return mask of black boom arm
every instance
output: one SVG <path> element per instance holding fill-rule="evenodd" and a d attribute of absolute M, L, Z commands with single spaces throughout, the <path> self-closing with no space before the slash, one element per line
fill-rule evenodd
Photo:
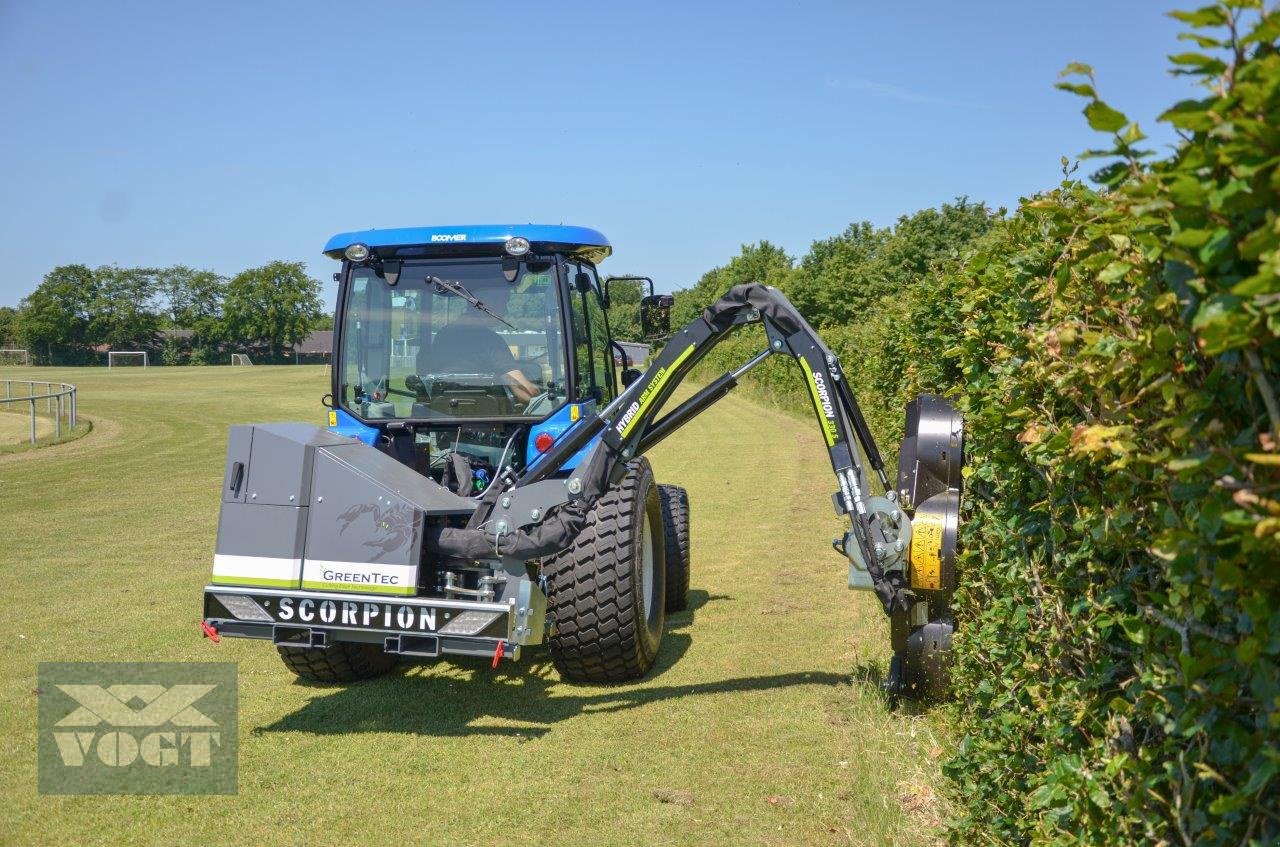
<path fill-rule="evenodd" d="M 465 529 L 440 529 L 427 543 L 439 553 L 476 558 L 496 555 L 525 560 L 556 552 L 568 545 L 581 529 L 592 504 L 624 470 L 625 462 L 649 449 L 732 390 L 745 373 L 773 354 L 790 354 L 803 371 L 839 488 L 832 498 L 838 513 L 850 516 L 852 527 L 842 546 L 851 559 L 861 560 L 887 613 L 910 608 L 913 598 L 901 569 L 890 568 L 904 557 L 897 533 L 885 525 L 886 515 L 872 506 L 864 462 L 875 472 L 882 494 L 876 501 L 895 501 L 896 495 L 885 473 L 883 459 L 834 354 L 780 291 L 757 283 L 736 286 L 673 336 L 645 373 L 598 414 L 584 418 L 503 491 L 495 485 Z M 763 322 L 769 347 L 736 370 L 726 373 L 661 418 L 657 416 L 683 379 L 721 341 L 740 325 Z M 554 477 L 568 460 L 599 434 L 602 440 L 566 481 L 568 499 L 540 522 L 524 521 L 509 504 L 514 496 Z"/>

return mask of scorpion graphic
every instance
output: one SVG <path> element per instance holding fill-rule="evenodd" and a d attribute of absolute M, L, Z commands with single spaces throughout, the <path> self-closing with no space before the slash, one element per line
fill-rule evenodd
<path fill-rule="evenodd" d="M 343 534 L 356 521 L 366 515 L 370 515 L 375 529 L 375 535 L 363 543 L 363 547 L 374 548 L 380 551 L 372 555 L 371 561 L 378 561 L 387 555 L 404 548 L 413 540 L 417 530 L 413 509 L 404 505 L 383 507 L 369 504 L 357 504 L 340 514 L 337 519 L 340 524 L 339 535 Z"/>

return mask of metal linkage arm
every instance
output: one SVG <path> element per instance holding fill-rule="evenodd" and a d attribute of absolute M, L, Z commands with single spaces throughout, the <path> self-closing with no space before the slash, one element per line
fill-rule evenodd
<path fill-rule="evenodd" d="M 528 560 L 553 554 L 567 547 L 586 525 L 592 505 L 622 473 L 626 462 L 663 439 L 728 393 L 742 375 L 772 354 L 790 354 L 801 366 L 839 485 L 833 499 L 838 513 L 850 517 L 852 528 L 836 546 L 851 560 L 851 585 L 856 571 L 867 575 L 888 614 L 908 610 L 915 601 L 904 574 L 911 529 L 883 470 L 883 461 L 834 355 L 780 291 L 750 283 L 735 287 L 672 337 L 646 372 L 598 414 L 582 419 L 515 481 L 489 490 L 465 527 L 436 527 L 424 541 L 434 553 L 472 559 L 500 557 L 505 566 L 520 572 Z M 657 415 L 680 383 L 708 352 L 739 325 L 762 321 L 769 343 L 768 348 L 738 369 L 719 378 L 659 420 Z M 566 479 L 556 479 L 564 464 L 599 434 L 601 440 Z M 860 454 L 875 471 L 884 494 L 871 495 Z"/>
<path fill-rule="evenodd" d="M 645 373 L 598 415 L 582 421 L 514 483 L 513 492 L 553 476 L 565 462 L 601 431 L 603 443 L 570 481 L 570 494 L 576 485 L 585 499 L 604 485 L 591 483 L 592 474 L 611 476 L 624 462 L 650 448 L 731 391 L 741 376 L 772 354 L 790 354 L 803 370 L 839 488 L 833 499 L 838 513 L 850 515 L 853 537 L 843 546 L 852 558 L 859 554 L 887 611 L 911 604 L 901 572 L 885 570 L 896 557 L 885 542 L 891 539 L 880 526 L 878 514 L 868 504 L 871 497 L 859 449 L 876 474 L 885 498 L 895 499 L 878 449 L 834 354 L 781 292 L 760 284 L 737 285 L 671 338 Z M 657 416 L 680 383 L 706 355 L 738 326 L 763 321 L 770 347 L 736 370 L 722 376 L 659 420 Z M 489 515 L 479 513 L 473 526 L 484 524 Z M 858 547 L 856 553 L 849 551 L 850 541 Z"/>

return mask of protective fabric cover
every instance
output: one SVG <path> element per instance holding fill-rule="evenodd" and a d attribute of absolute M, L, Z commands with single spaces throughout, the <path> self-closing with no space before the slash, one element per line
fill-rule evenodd
<path fill-rule="evenodd" d="M 609 487 L 609 472 L 614 463 L 610 461 L 609 446 L 599 441 L 574 477 L 581 479 L 582 487 L 578 496 L 555 509 L 539 524 L 528 530 L 521 529 L 498 536 L 486 526 L 475 528 L 430 527 L 423 540 L 428 550 L 443 555 L 474 559 L 502 556 L 525 560 L 551 555 L 568 547 L 584 528 L 591 508 Z"/>
<path fill-rule="evenodd" d="M 470 494 L 472 479 L 471 465 L 467 458 L 455 451 L 450 453 L 442 475 L 442 485 L 446 488 L 461 496 L 466 496 Z"/>
<path fill-rule="evenodd" d="M 772 322 L 778 330 L 789 336 L 803 329 L 802 321 L 793 307 L 766 286 L 758 283 L 747 283 L 736 286 L 704 310 L 702 316 L 713 328 L 723 331 L 731 327 L 737 314 L 745 307 L 753 307 Z"/>

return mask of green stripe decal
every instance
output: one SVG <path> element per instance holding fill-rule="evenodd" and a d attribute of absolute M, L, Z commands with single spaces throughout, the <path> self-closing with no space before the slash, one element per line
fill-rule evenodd
<path fill-rule="evenodd" d="M 825 439 L 828 447 L 834 446 L 838 437 L 838 432 L 836 424 L 832 417 L 833 411 L 829 395 L 824 403 L 823 395 L 826 394 L 825 385 L 823 389 L 819 389 L 818 378 L 809 367 L 806 359 L 799 359 L 807 376 L 810 393 L 822 425 Z"/>
<path fill-rule="evenodd" d="M 670 365 L 662 368 L 640 396 L 638 403 L 630 413 L 630 418 L 620 433 L 621 437 L 626 437 L 642 416 L 644 411 L 651 405 L 670 378 L 672 374 L 695 350 L 695 344 L 690 344 Z"/>
<path fill-rule="evenodd" d="M 368 594 L 377 594 L 403 596 L 412 596 L 417 589 L 411 587 L 381 586 L 373 585 L 356 585 L 344 583 L 334 583 L 304 580 L 301 588 L 313 590 L 345 592 Z"/>
<path fill-rule="evenodd" d="M 285 580 L 268 578 L 216 575 L 211 578 L 212 584 L 226 586 L 254 586 L 288 588 L 298 588 L 298 579 Z"/>

